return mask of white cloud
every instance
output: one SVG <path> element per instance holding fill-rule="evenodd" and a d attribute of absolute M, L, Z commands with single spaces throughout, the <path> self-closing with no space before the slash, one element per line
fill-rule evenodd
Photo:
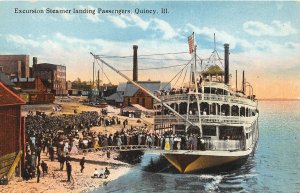
<path fill-rule="evenodd" d="M 158 30 L 162 32 L 163 34 L 163 39 L 164 39 L 168 40 L 173 38 L 177 36 L 178 35 L 174 29 L 173 29 L 169 23 L 163 20 L 159 19 L 153 19 L 154 26 L 152 27 L 156 30 Z"/>
<path fill-rule="evenodd" d="M 148 21 L 144 20 L 138 16 L 136 15 L 123 15 L 121 16 L 109 16 L 108 19 L 112 22 L 118 27 L 120 28 L 137 27 L 143 30 L 148 30 L 153 29 L 151 30 L 159 31 L 163 33 L 162 39 L 168 40 L 178 36 L 179 35 L 169 23 L 161 19 L 153 18 L 149 19 Z"/>
<path fill-rule="evenodd" d="M 235 48 L 238 45 L 242 46 L 244 48 L 251 48 L 252 45 L 246 40 L 238 38 L 224 31 L 220 31 L 215 28 L 204 27 L 200 28 L 195 26 L 194 25 L 189 23 L 188 25 L 187 23 L 187 30 L 184 31 L 193 31 L 197 34 L 200 35 L 201 38 L 203 38 L 203 36 L 210 39 L 211 40 L 213 40 L 214 36 L 214 32 L 216 35 L 216 41 L 219 42 L 225 43 L 229 43 L 231 48 Z"/>
<path fill-rule="evenodd" d="M 121 16 L 110 16 L 108 17 L 110 21 L 114 23 L 117 27 L 122 28 L 127 28 L 128 26 L 124 20 L 119 17 Z"/>
<path fill-rule="evenodd" d="M 248 21 L 243 24 L 243 27 L 244 31 L 251 35 L 258 36 L 287 36 L 295 34 L 299 33 L 298 32 L 293 26 L 292 28 L 291 22 L 287 22 L 283 23 L 281 21 L 275 20 L 273 21 L 272 21 L 271 25 L 266 24 L 259 21 Z"/>
<path fill-rule="evenodd" d="M 25 46 L 38 47 L 40 45 L 39 42 L 28 38 L 24 38 L 23 36 L 12 34 L 10 34 L 6 36 L 6 40 L 10 42 L 13 42 L 20 45 Z"/>
<path fill-rule="evenodd" d="M 147 30 L 150 22 L 142 19 L 139 16 L 135 15 L 123 15 L 119 16 L 108 16 L 108 19 L 112 22 L 118 27 L 120 28 L 135 27 L 141 28 L 143 30 Z"/>
<path fill-rule="evenodd" d="M 139 27 L 144 30 L 146 30 L 148 27 L 150 22 L 144 20 L 139 17 L 140 16 L 135 15 L 131 15 L 128 17 L 124 16 L 126 20 L 131 21 L 131 23 Z"/>
<path fill-rule="evenodd" d="M 86 19 L 94 23 L 101 22 L 101 21 L 98 14 L 97 13 L 97 8 L 94 7 L 90 5 L 86 6 L 83 6 L 82 5 L 78 6 L 79 9 L 86 10 L 84 9 L 89 10 L 95 10 L 95 12 L 94 13 L 96 14 L 89 13 L 84 14 L 86 17 Z"/>

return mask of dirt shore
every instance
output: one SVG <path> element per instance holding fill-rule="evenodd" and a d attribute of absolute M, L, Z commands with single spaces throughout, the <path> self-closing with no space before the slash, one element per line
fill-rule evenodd
<path fill-rule="evenodd" d="M 50 193 L 65 192 L 63 193 L 74 192 L 86 192 L 98 187 L 102 186 L 109 182 L 118 178 L 128 172 L 132 166 L 123 162 L 114 159 L 118 155 L 112 151 L 110 160 L 107 158 L 105 152 L 95 152 L 91 153 L 88 153 L 84 155 L 71 155 L 72 174 L 72 178 L 71 182 L 67 182 L 67 178 L 66 165 L 63 171 L 59 171 L 60 163 L 56 160 L 51 162 L 46 154 L 42 152 L 41 159 L 47 163 L 48 167 L 48 172 L 45 176 L 41 175 L 40 182 L 37 184 L 37 177 L 26 181 L 19 177 L 14 177 L 10 180 L 8 185 L 0 186 L 0 193 L 39 193 L 43 192 Z M 26 105 L 22 106 L 22 116 L 26 116 L 29 110 L 35 113 L 35 111 L 44 111 L 47 115 L 51 114 L 56 115 L 69 114 L 73 114 L 75 109 L 79 113 L 83 111 L 95 111 L 100 112 L 100 108 L 82 105 L 79 101 L 84 99 L 81 97 L 74 97 L 70 99 L 57 98 L 54 104 L 38 105 Z M 132 126 L 145 126 L 146 123 L 149 129 L 152 129 L 153 118 L 143 118 L 143 119 L 123 117 L 113 113 L 109 113 L 109 116 L 117 116 L 122 121 L 126 119 L 128 120 L 128 129 Z M 115 125 L 106 127 L 102 126 L 90 128 L 93 131 L 110 134 L 122 130 L 123 124 L 119 125 Z M 99 178 L 91 178 L 96 168 L 99 170 L 104 169 L 107 166 L 111 173 L 107 179 Z M 80 172 L 80 159 L 85 156 L 86 163 L 83 173 Z M 60 112 L 53 112 L 53 108 L 58 106 L 62 107 Z"/>
<path fill-rule="evenodd" d="M 43 175 L 41 174 L 40 182 L 37 184 L 37 177 L 26 181 L 18 177 L 14 177 L 10 180 L 8 185 L 0 186 L 0 193 L 42 193 L 53 193 L 62 192 L 66 193 L 71 192 L 86 192 L 98 187 L 100 187 L 114 180 L 127 173 L 130 169 L 131 165 L 124 163 L 114 159 L 116 154 L 112 153 L 109 160 L 104 152 L 97 152 L 95 153 L 88 153 L 84 155 L 75 155 L 71 155 L 72 174 L 72 178 L 71 182 L 67 182 L 67 174 L 65 165 L 63 171 L 59 171 L 60 163 L 56 160 L 51 162 L 47 156 L 43 152 L 41 160 L 43 160 L 47 163 L 48 167 L 48 174 Z M 99 170 L 104 169 L 106 167 L 110 170 L 110 174 L 107 179 L 101 178 L 91 178 L 96 168 Z M 85 167 L 82 174 L 80 171 L 80 159 L 84 156 L 86 160 Z"/>

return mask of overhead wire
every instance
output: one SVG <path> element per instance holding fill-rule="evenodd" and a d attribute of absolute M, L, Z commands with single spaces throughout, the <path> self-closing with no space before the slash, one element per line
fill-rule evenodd
<path fill-rule="evenodd" d="M 150 54 L 138 55 L 141 56 L 152 56 L 167 55 L 172 55 L 181 54 L 190 53 L 188 52 L 176 52 L 172 53 L 168 52 L 170 53 L 162 53 L 154 54 Z M 102 55 L 98 55 L 99 57 L 104 58 L 129 58 L 133 57 L 132 55 L 128 56 L 116 56 Z"/>
<path fill-rule="evenodd" d="M 158 69 L 171 68 L 180 66 L 184 66 L 186 64 L 178 64 L 180 65 L 176 65 L 166 66 L 160 67 L 146 68 L 138 69 L 139 71 L 142 70 L 149 70 Z M 125 69 L 123 70 L 118 70 L 121 71 L 133 71 L 131 70 Z"/>

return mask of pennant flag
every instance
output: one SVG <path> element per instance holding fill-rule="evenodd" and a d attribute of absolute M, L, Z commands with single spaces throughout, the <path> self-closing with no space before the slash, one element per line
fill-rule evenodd
<path fill-rule="evenodd" d="M 194 31 L 191 36 L 188 37 L 189 51 L 190 55 L 194 50 Z"/>

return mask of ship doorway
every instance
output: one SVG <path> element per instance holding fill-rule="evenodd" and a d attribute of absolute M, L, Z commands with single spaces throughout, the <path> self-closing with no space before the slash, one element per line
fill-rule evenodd
<path fill-rule="evenodd" d="M 192 126 L 192 125 L 188 127 L 187 130 L 187 134 L 200 134 L 200 128 L 197 126 Z"/>

